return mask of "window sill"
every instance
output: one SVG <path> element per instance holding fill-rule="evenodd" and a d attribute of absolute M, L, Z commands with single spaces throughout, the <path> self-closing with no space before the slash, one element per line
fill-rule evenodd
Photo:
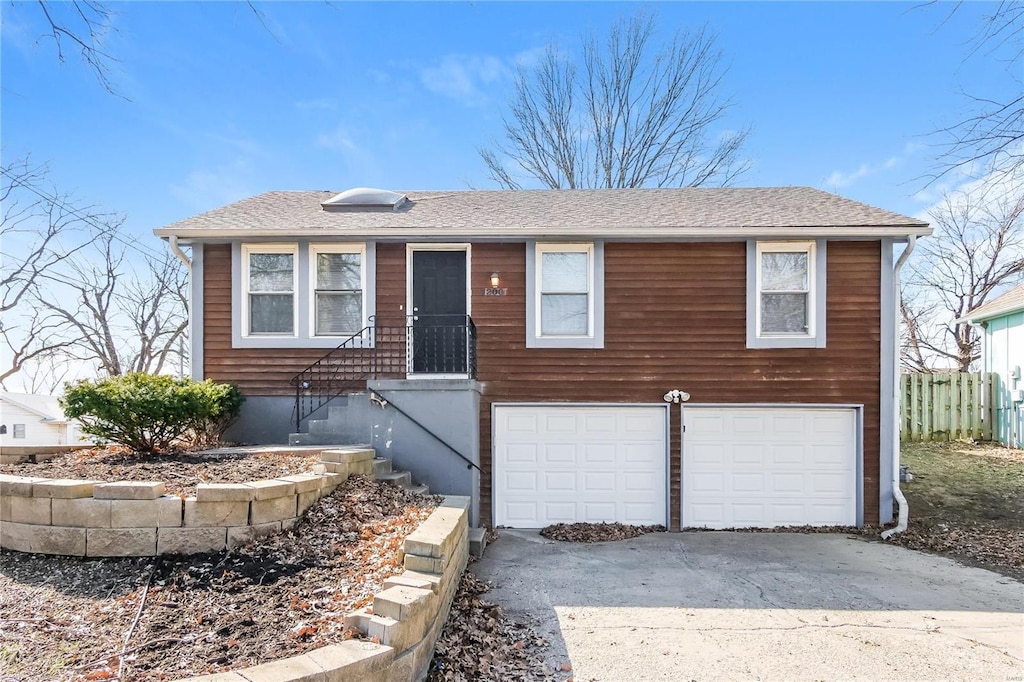
<path fill-rule="evenodd" d="M 748 336 L 746 348 L 825 348 L 826 346 L 824 337 L 810 336 Z"/>
<path fill-rule="evenodd" d="M 555 348 L 598 349 L 603 348 L 603 341 L 597 339 L 593 337 L 545 337 L 527 336 L 526 348 Z"/>

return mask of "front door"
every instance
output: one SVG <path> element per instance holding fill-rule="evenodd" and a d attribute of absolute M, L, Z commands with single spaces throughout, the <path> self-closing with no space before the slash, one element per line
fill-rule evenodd
<path fill-rule="evenodd" d="M 467 374 L 467 252 L 463 250 L 446 251 L 428 250 L 413 250 L 412 255 L 412 313 L 413 317 L 412 348 L 412 373 L 443 374 Z"/>

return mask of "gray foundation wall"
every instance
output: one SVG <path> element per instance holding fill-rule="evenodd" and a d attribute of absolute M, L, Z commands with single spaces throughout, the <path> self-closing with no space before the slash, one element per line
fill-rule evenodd
<path fill-rule="evenodd" d="M 224 437 L 225 441 L 257 445 L 288 444 L 288 434 L 294 431 L 293 414 L 295 401 L 293 397 L 277 396 L 247 396 L 241 408 L 238 420 L 226 431 Z"/>

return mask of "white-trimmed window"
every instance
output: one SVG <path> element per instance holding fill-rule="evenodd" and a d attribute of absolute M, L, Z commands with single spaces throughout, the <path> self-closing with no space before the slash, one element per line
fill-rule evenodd
<path fill-rule="evenodd" d="M 812 241 L 762 241 L 748 247 L 748 256 L 753 262 L 748 264 L 748 338 L 748 347 L 824 347 L 824 255 L 825 243 Z"/>
<path fill-rule="evenodd" d="M 296 288 L 298 273 L 298 249 L 296 244 L 242 245 L 242 263 L 244 331 L 246 336 L 295 336 L 297 324 Z"/>
<path fill-rule="evenodd" d="M 539 337 L 572 338 L 592 338 L 594 333 L 594 255 L 593 244 L 536 244 L 536 297 L 537 328 Z"/>
<path fill-rule="evenodd" d="M 26 424 L 13 424 L 13 432 L 12 437 L 16 439 L 26 439 Z"/>
<path fill-rule="evenodd" d="M 365 325 L 364 315 L 366 282 L 364 269 L 365 253 L 362 245 L 327 244 L 310 246 L 310 271 L 313 307 L 311 336 L 350 336 L 360 331 Z"/>

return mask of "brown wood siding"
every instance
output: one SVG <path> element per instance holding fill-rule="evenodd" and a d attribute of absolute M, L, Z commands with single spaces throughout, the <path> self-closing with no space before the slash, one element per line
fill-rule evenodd
<path fill-rule="evenodd" d="M 481 515 L 485 521 L 491 518 L 491 402 L 545 401 L 662 403 L 662 394 L 675 387 L 689 392 L 694 403 L 848 403 L 864 405 L 864 518 L 870 523 L 878 514 L 880 329 L 879 242 L 830 242 L 827 254 L 827 347 L 823 349 L 746 349 L 746 246 L 742 243 L 605 244 L 605 348 L 597 350 L 525 348 L 525 253 L 524 244 L 478 244 L 473 247 L 473 316 L 479 331 L 479 377 L 486 385 L 481 408 Z M 670 498 L 672 528 L 680 524 L 680 410 L 673 406 L 671 419 Z M 490 272 L 498 270 L 509 295 L 495 298 L 480 295 Z"/>
<path fill-rule="evenodd" d="M 327 353 L 330 349 L 246 349 L 232 348 L 231 315 L 231 245 L 218 244 L 204 246 L 204 298 L 203 302 L 204 330 L 204 377 L 237 385 L 245 395 L 271 396 L 276 395 L 292 395 L 293 389 L 289 382 L 293 376 Z M 380 244 L 377 248 L 377 315 L 402 316 L 405 303 L 405 244 Z"/>

